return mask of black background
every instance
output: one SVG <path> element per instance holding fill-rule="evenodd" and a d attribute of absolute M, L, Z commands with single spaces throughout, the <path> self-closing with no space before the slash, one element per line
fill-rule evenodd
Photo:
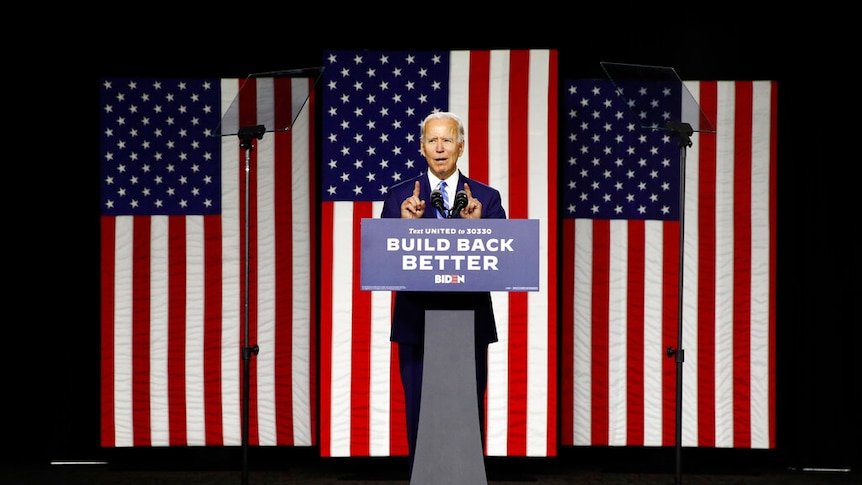
<path fill-rule="evenodd" d="M 529 3 L 469 7 L 459 3 L 412 3 L 408 6 L 261 4 L 185 7 L 126 3 L 90 12 L 71 5 L 8 18 L 5 39 L 6 143 L 4 171 L 6 282 L 5 368 L 3 441 L 14 446 L 3 458 L 12 461 L 101 458 L 109 451 L 99 448 L 99 196 L 98 81 L 106 76 L 244 77 L 250 73 L 323 65 L 324 49 L 440 49 L 551 48 L 559 51 L 560 79 L 603 76 L 600 60 L 674 67 L 684 80 L 778 80 L 777 339 L 777 448 L 770 453 L 781 464 L 797 467 L 860 467 L 860 333 L 858 268 L 859 134 L 857 91 L 858 26 L 849 26 L 850 12 L 823 2 L 798 10 L 760 11 L 747 3 L 681 4 L 651 2 L 642 8 L 620 3 L 606 5 Z"/>

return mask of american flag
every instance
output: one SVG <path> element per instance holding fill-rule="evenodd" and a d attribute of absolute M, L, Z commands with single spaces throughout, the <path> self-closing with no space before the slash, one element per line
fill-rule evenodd
<path fill-rule="evenodd" d="M 501 456 L 554 456 L 557 448 L 556 300 L 557 64 L 556 50 L 466 50 L 462 51 L 336 51 L 324 52 L 322 161 L 321 330 L 321 455 L 326 456 L 394 456 L 407 454 L 403 399 L 394 346 L 389 341 L 391 292 L 360 292 L 359 277 L 361 219 L 379 217 L 387 187 L 425 171 L 426 162 L 419 152 L 419 122 L 434 110 L 456 111 L 466 123 L 467 143 L 458 167 L 469 176 L 500 189 L 508 217 L 541 220 L 541 246 L 548 249 L 541 256 L 539 293 L 492 293 L 500 340 L 490 346 L 486 426 L 486 454 Z"/>
<path fill-rule="evenodd" d="M 674 446 L 676 414 L 676 362 L 666 354 L 668 348 L 683 349 L 682 445 L 700 447 L 775 448 L 775 329 L 776 83 L 772 81 L 691 81 L 677 84 L 678 90 L 632 85 L 620 95 L 610 80 L 568 80 L 564 82 L 563 226 L 561 444 L 581 446 Z M 644 120 L 682 119 L 681 108 L 690 94 L 716 129 L 692 134 L 692 145 L 682 152 L 679 138 L 668 131 L 646 129 Z M 685 160 L 683 291 L 679 293 L 680 223 L 680 164 Z M 679 298 L 683 301 L 682 342 L 678 342 Z"/>
<path fill-rule="evenodd" d="M 259 353 L 250 359 L 249 445 L 312 445 L 315 440 L 314 308 L 313 279 L 315 207 L 309 195 L 314 193 L 314 108 L 297 105 L 313 94 L 312 79 L 259 77 L 246 80 L 122 78 L 103 79 L 100 86 L 102 403 L 101 445 L 105 447 L 226 446 L 241 444 L 243 346 L 259 346 Z M 235 98 L 230 115 L 250 126 L 272 119 L 290 127 L 294 113 L 300 113 L 290 131 L 267 133 L 249 150 L 240 150 L 239 137 L 216 131 Z M 248 339 L 245 339 L 244 289 L 248 289 Z M 245 235 L 245 190 L 249 192 L 249 232 Z M 249 240 L 248 286 L 245 282 L 245 240 Z"/>

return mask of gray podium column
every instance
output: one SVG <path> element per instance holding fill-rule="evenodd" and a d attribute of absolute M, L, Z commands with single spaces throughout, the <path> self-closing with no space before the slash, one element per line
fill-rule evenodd
<path fill-rule="evenodd" d="M 423 377 L 420 413 L 415 454 L 410 485 L 458 485 L 487 484 L 480 427 L 475 364 L 474 315 L 473 311 L 429 310 L 425 313 L 425 331 Z"/>

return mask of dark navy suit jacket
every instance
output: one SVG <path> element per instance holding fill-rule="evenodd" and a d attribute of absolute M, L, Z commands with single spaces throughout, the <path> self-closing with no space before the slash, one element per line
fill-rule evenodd
<path fill-rule="evenodd" d="M 490 292 L 410 292 L 396 291 L 390 338 L 391 341 L 413 344 L 421 344 L 424 338 L 425 311 L 430 309 L 451 310 L 474 310 L 476 344 L 488 344 L 498 340 Z M 427 174 L 424 173 L 418 177 L 404 181 L 390 188 L 385 199 L 381 218 L 401 218 L 401 203 L 412 195 L 416 179 L 420 181 L 420 200 L 427 202 L 423 218 L 437 218 L 437 212 L 430 204 L 431 189 Z M 482 218 L 506 218 L 506 213 L 502 205 L 499 190 L 466 177 L 459 172 L 459 178 L 456 191 L 462 190 L 465 182 L 469 185 L 472 195 L 482 203 Z"/>

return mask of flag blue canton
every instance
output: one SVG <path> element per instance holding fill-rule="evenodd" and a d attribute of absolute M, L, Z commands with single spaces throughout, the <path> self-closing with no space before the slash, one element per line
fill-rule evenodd
<path fill-rule="evenodd" d="M 220 121 L 220 84 L 217 80 L 139 79 L 104 79 L 100 88 L 100 103 L 101 211 L 103 215 L 191 215 L 219 214 L 221 207 L 221 139 L 211 133 Z"/>
<path fill-rule="evenodd" d="M 563 214 L 566 218 L 679 220 L 680 149 L 678 137 L 663 129 L 665 123 L 680 119 L 681 83 L 632 82 L 620 87 L 625 91 L 621 96 L 610 80 L 567 80 L 564 97 L 565 109 L 563 163 Z"/>
<path fill-rule="evenodd" d="M 419 123 L 429 113 L 447 109 L 449 96 L 449 52 L 422 51 L 418 52 L 331 51 L 324 54 L 323 90 L 322 193 L 324 201 L 364 201 L 383 200 L 390 186 L 420 174 L 427 166 L 419 150 Z"/>

